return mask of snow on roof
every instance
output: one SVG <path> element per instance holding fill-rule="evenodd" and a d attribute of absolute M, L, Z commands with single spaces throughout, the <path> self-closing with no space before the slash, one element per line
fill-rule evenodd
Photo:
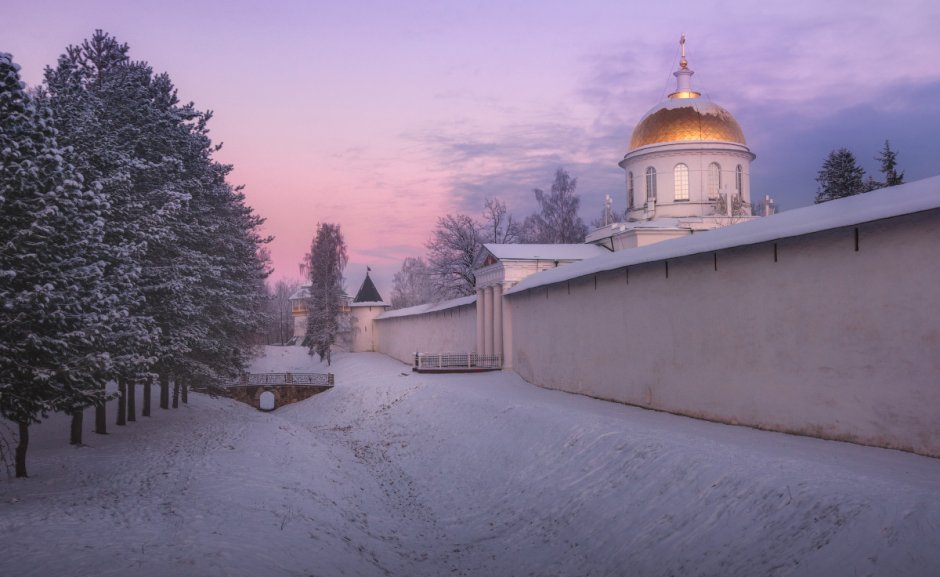
<path fill-rule="evenodd" d="M 940 208 L 940 176 L 913 182 L 793 210 L 714 230 L 700 232 L 690 236 L 669 240 L 643 247 L 623 250 L 531 275 L 506 292 L 507 295 L 596 273 L 614 270 L 628 266 L 772 241 L 934 209 Z"/>
<path fill-rule="evenodd" d="M 308 285 L 301 287 L 289 297 L 289 300 L 305 299 L 310 297 L 310 288 L 312 288 Z"/>
<path fill-rule="evenodd" d="M 591 244 L 496 244 L 488 243 L 483 246 L 495 257 L 500 260 L 582 260 L 609 253 L 607 249 Z"/>
<path fill-rule="evenodd" d="M 360 302 L 354 302 L 349 304 L 350 307 L 382 306 L 387 307 L 391 305 L 383 301 L 362 301 Z"/>
<path fill-rule="evenodd" d="M 427 303 L 406 308 L 389 311 L 383 313 L 377 317 L 378 320 L 431 313 L 476 303 L 476 295 L 469 295 L 471 296 L 462 297 L 436 303 Z"/>

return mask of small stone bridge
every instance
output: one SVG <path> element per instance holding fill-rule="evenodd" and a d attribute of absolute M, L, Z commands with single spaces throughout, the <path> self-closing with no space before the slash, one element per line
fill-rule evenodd
<path fill-rule="evenodd" d="M 334 376 L 331 372 L 326 374 L 314 373 L 261 373 L 244 375 L 238 381 L 228 384 L 225 388 L 228 396 L 262 410 L 269 411 L 284 405 L 300 401 L 332 388 L 334 384 Z"/>

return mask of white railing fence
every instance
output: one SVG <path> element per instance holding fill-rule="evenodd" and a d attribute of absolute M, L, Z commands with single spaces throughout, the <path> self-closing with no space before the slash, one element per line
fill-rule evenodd
<path fill-rule="evenodd" d="M 419 369 L 459 369 L 463 368 L 470 369 L 501 369 L 501 355 L 480 355 L 476 353 L 415 353 L 414 368 Z"/>
<path fill-rule="evenodd" d="M 331 373 L 324 374 L 316 373 L 255 373 L 251 374 L 245 374 L 236 382 L 229 386 L 264 385 L 308 385 L 333 386 L 334 382 L 334 375 Z"/>

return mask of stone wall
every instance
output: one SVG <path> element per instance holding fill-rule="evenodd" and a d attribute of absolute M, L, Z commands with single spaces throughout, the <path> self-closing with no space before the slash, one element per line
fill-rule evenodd
<path fill-rule="evenodd" d="M 376 350 L 406 363 L 413 364 L 415 352 L 443 353 L 452 352 L 476 352 L 476 310 L 474 297 L 466 297 L 445 303 L 415 307 L 406 310 L 390 311 L 376 318 L 373 325 Z"/>
<path fill-rule="evenodd" d="M 523 378 L 538 385 L 716 421 L 900 449 L 940 457 L 940 213 L 940 209 L 708 253 L 639 264 L 510 294 L 506 297 L 512 311 L 512 353 L 515 369 Z"/>

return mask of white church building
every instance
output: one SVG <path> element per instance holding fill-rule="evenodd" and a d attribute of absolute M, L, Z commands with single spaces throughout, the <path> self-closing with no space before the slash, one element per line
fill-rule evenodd
<path fill-rule="evenodd" d="M 751 214 L 750 164 L 755 158 L 736 119 L 726 110 L 695 93 L 683 44 L 676 90 L 637 122 L 620 165 L 625 173 L 626 221 L 593 230 L 582 245 L 486 245 L 476 267 L 476 294 L 458 299 L 385 312 L 377 301 L 361 308 L 370 311 L 369 330 L 356 349 L 380 352 L 410 364 L 418 353 L 461 353 L 468 365 L 485 356 L 537 386 L 703 419 L 940 456 L 940 307 L 937 303 L 940 262 L 940 176 L 758 218 Z M 763 215 L 773 212 L 765 196 Z"/>

